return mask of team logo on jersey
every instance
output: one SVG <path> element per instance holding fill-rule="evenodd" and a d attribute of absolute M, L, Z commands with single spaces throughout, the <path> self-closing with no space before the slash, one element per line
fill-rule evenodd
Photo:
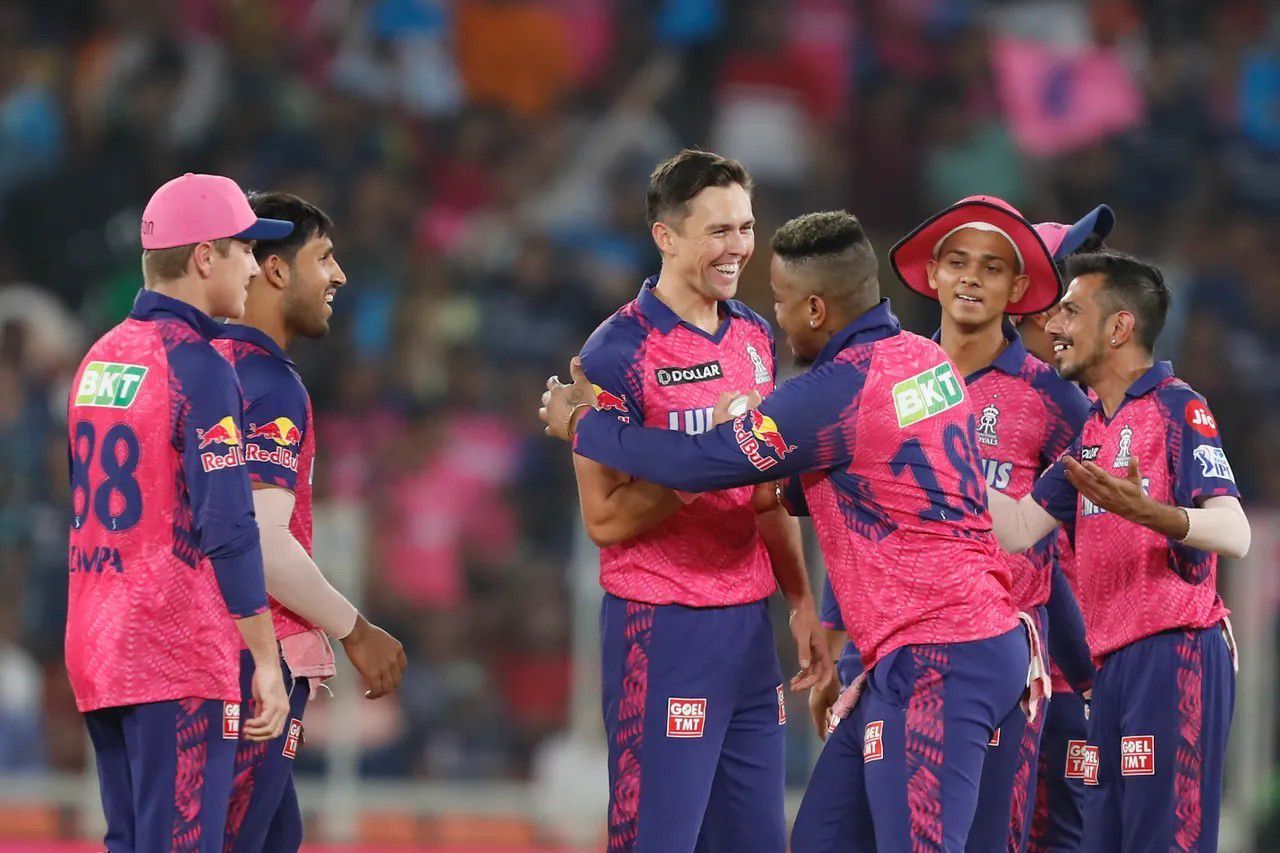
<path fill-rule="evenodd" d="M 1121 776 L 1148 775 L 1155 775 L 1154 735 L 1137 735 L 1121 737 Z"/>
<path fill-rule="evenodd" d="M 1216 420 L 1203 402 L 1194 399 L 1186 405 L 1184 415 L 1187 422 L 1191 427 L 1203 436 L 1211 438 L 1218 435 Z"/>
<path fill-rule="evenodd" d="M 785 696 L 783 687 L 780 683 L 776 688 L 778 707 L 778 725 L 786 725 L 787 719 L 785 701 Z"/>
<path fill-rule="evenodd" d="M 133 404 L 148 370 L 146 366 L 124 363 L 96 361 L 88 362 L 83 371 L 74 404 L 78 406 L 90 406 L 126 409 Z"/>
<path fill-rule="evenodd" d="M 699 408 L 668 412 L 668 428 L 673 431 L 683 432 L 690 435 L 698 435 L 713 428 L 714 424 L 714 407 L 704 407 Z"/>
<path fill-rule="evenodd" d="M 1210 445 L 1201 445 L 1196 447 L 1193 453 L 1195 459 L 1201 463 L 1203 476 L 1235 482 L 1233 472 L 1222 448 Z"/>
<path fill-rule="evenodd" d="M 1099 784 L 1099 776 L 1100 758 L 1098 746 L 1085 744 L 1082 748 L 1081 758 L 1082 780 L 1083 784 L 1095 786 Z"/>
<path fill-rule="evenodd" d="M 747 355 L 752 363 L 754 372 L 754 384 L 765 384 L 772 380 L 772 373 L 759 353 L 751 343 L 746 343 L 746 349 Z"/>
<path fill-rule="evenodd" d="M 706 698 L 668 698 L 667 736 L 673 738 L 700 738 L 704 735 L 707 702 Z"/>
<path fill-rule="evenodd" d="M 282 751 L 283 756 L 289 759 L 294 759 L 303 739 L 303 727 L 301 721 L 296 718 L 291 718 L 288 725 L 287 732 Z"/>
<path fill-rule="evenodd" d="M 1118 450 L 1113 464 L 1113 468 L 1128 468 L 1131 458 L 1131 446 L 1133 435 L 1133 430 L 1127 424 L 1120 430 Z"/>
<path fill-rule="evenodd" d="M 797 447 L 787 444 L 776 423 L 771 417 L 763 415 L 757 410 L 752 410 L 734 421 L 735 438 L 741 450 L 758 470 L 763 471 L 773 467 Z M 766 455 L 762 452 L 767 447 L 776 457 Z"/>
<path fill-rule="evenodd" d="M 239 702 L 223 702 L 222 738 L 226 740 L 238 740 L 240 731 L 241 707 Z"/>
<path fill-rule="evenodd" d="M 988 743 L 988 747 L 997 747 L 1000 745 L 1001 735 L 1001 729 L 996 727 Z"/>
<path fill-rule="evenodd" d="M 957 379 L 949 363 L 942 363 L 895 384 L 891 390 L 899 427 L 903 428 L 936 415 L 960 404 L 964 398 L 963 385 Z"/>
<path fill-rule="evenodd" d="M 883 741 L 883 732 L 884 724 L 882 720 L 867 723 L 864 732 L 863 756 L 864 763 L 884 759 Z"/>
<path fill-rule="evenodd" d="M 624 396 L 616 395 L 598 385 L 593 384 L 592 387 L 596 395 L 595 406 L 597 410 L 604 412 L 613 412 L 618 415 L 620 421 L 629 422 L 628 409 Z"/>
<path fill-rule="evenodd" d="M 719 361 L 711 361 L 700 364 L 683 367 L 660 367 L 655 370 L 655 377 L 659 385 L 663 387 L 707 381 L 723 378 L 723 371 Z"/>
<path fill-rule="evenodd" d="M 993 402 L 984 407 L 981 412 L 977 428 L 977 439 L 979 443 L 994 446 L 998 446 L 998 438 L 996 433 L 998 417 L 1000 413 L 998 408 Z"/>
<path fill-rule="evenodd" d="M 1086 773 L 1087 751 L 1088 747 L 1086 741 L 1081 739 L 1068 740 L 1064 775 L 1066 779 L 1077 780 L 1085 780 Z"/>
<path fill-rule="evenodd" d="M 1082 447 L 1080 456 L 1082 461 L 1096 461 L 1101 449 L 1101 445 L 1090 445 Z"/>

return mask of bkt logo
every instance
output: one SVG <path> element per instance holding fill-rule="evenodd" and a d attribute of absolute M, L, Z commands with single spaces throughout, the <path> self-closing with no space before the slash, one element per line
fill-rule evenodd
<path fill-rule="evenodd" d="M 892 394 L 899 427 L 905 427 L 938 414 L 961 403 L 964 398 L 963 386 L 957 379 L 949 363 L 943 363 L 893 385 Z"/>
<path fill-rule="evenodd" d="M 982 458 L 982 464 L 988 486 L 1001 490 L 1006 489 L 1010 483 L 1013 466 L 1013 462 L 993 460 Z"/>

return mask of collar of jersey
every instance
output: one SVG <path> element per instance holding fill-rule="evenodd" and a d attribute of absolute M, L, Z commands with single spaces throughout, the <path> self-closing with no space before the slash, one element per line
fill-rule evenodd
<path fill-rule="evenodd" d="M 284 350 L 266 333 L 255 327 L 238 323 L 227 323 L 220 326 L 220 333 L 219 337 L 243 341 L 255 345 L 289 364 L 293 364 L 292 360 Z"/>
<path fill-rule="evenodd" d="M 722 336 L 727 326 L 727 319 L 733 317 L 746 318 L 746 312 L 740 304 L 732 300 L 718 302 L 726 315 L 726 322 L 723 322 L 715 335 L 709 335 L 703 330 L 686 323 L 652 291 L 658 280 L 657 275 L 647 278 L 643 283 L 636 301 L 641 312 L 663 335 L 668 334 L 679 325 L 684 325 L 691 330 L 701 335 L 717 340 Z"/>
<path fill-rule="evenodd" d="M 1006 316 L 1002 323 L 1002 330 L 1004 337 L 1008 344 L 1005 348 L 989 365 L 974 372 L 965 378 L 965 382 L 971 382 L 984 374 L 987 370 L 995 369 L 1012 376 L 1018 376 L 1026 360 L 1027 351 L 1016 329 L 1010 320 Z M 941 328 L 934 335 L 932 339 L 937 343 L 941 343 Z"/>
<path fill-rule="evenodd" d="M 138 293 L 129 316 L 134 319 L 143 320 L 156 320 L 167 316 L 176 318 L 191 326 L 207 340 L 211 340 L 219 335 L 224 326 L 191 304 L 166 296 L 157 292 L 143 289 Z"/>
<path fill-rule="evenodd" d="M 814 360 L 814 367 L 833 360 L 843 350 L 854 344 L 878 340 L 898 334 L 901 330 L 899 321 L 892 311 L 888 297 L 882 297 L 878 305 L 866 312 L 833 335 Z"/>
<path fill-rule="evenodd" d="M 1149 393 L 1164 381 L 1174 375 L 1173 367 L 1171 361 L 1157 361 L 1135 381 L 1131 385 L 1125 392 L 1125 400 L 1121 402 L 1121 407 L 1131 399 L 1137 399 Z M 1092 410 L 1105 416 L 1100 399 L 1095 399 L 1092 404 Z M 1114 418 L 1115 414 L 1110 417 Z"/>

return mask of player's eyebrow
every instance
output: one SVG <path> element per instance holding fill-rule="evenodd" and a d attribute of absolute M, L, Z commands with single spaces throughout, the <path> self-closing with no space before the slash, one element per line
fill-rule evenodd
<path fill-rule="evenodd" d="M 730 223 L 713 223 L 706 226 L 706 233 L 713 233 L 720 230 L 731 230 L 744 227 L 754 226 L 756 220 L 751 218 L 737 225 Z"/>

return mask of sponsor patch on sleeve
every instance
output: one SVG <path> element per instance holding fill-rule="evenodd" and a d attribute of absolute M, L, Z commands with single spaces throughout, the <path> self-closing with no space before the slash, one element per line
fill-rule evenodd
<path fill-rule="evenodd" d="M 1206 437 L 1215 437 L 1219 434 L 1216 421 L 1205 403 L 1198 400 L 1192 400 L 1185 406 L 1184 415 L 1187 423 L 1197 432 Z"/>
<path fill-rule="evenodd" d="M 1200 463 L 1203 477 L 1222 479 L 1235 483 L 1235 479 L 1232 469 L 1222 448 L 1211 445 L 1198 445 L 1193 452 L 1194 458 Z"/>

